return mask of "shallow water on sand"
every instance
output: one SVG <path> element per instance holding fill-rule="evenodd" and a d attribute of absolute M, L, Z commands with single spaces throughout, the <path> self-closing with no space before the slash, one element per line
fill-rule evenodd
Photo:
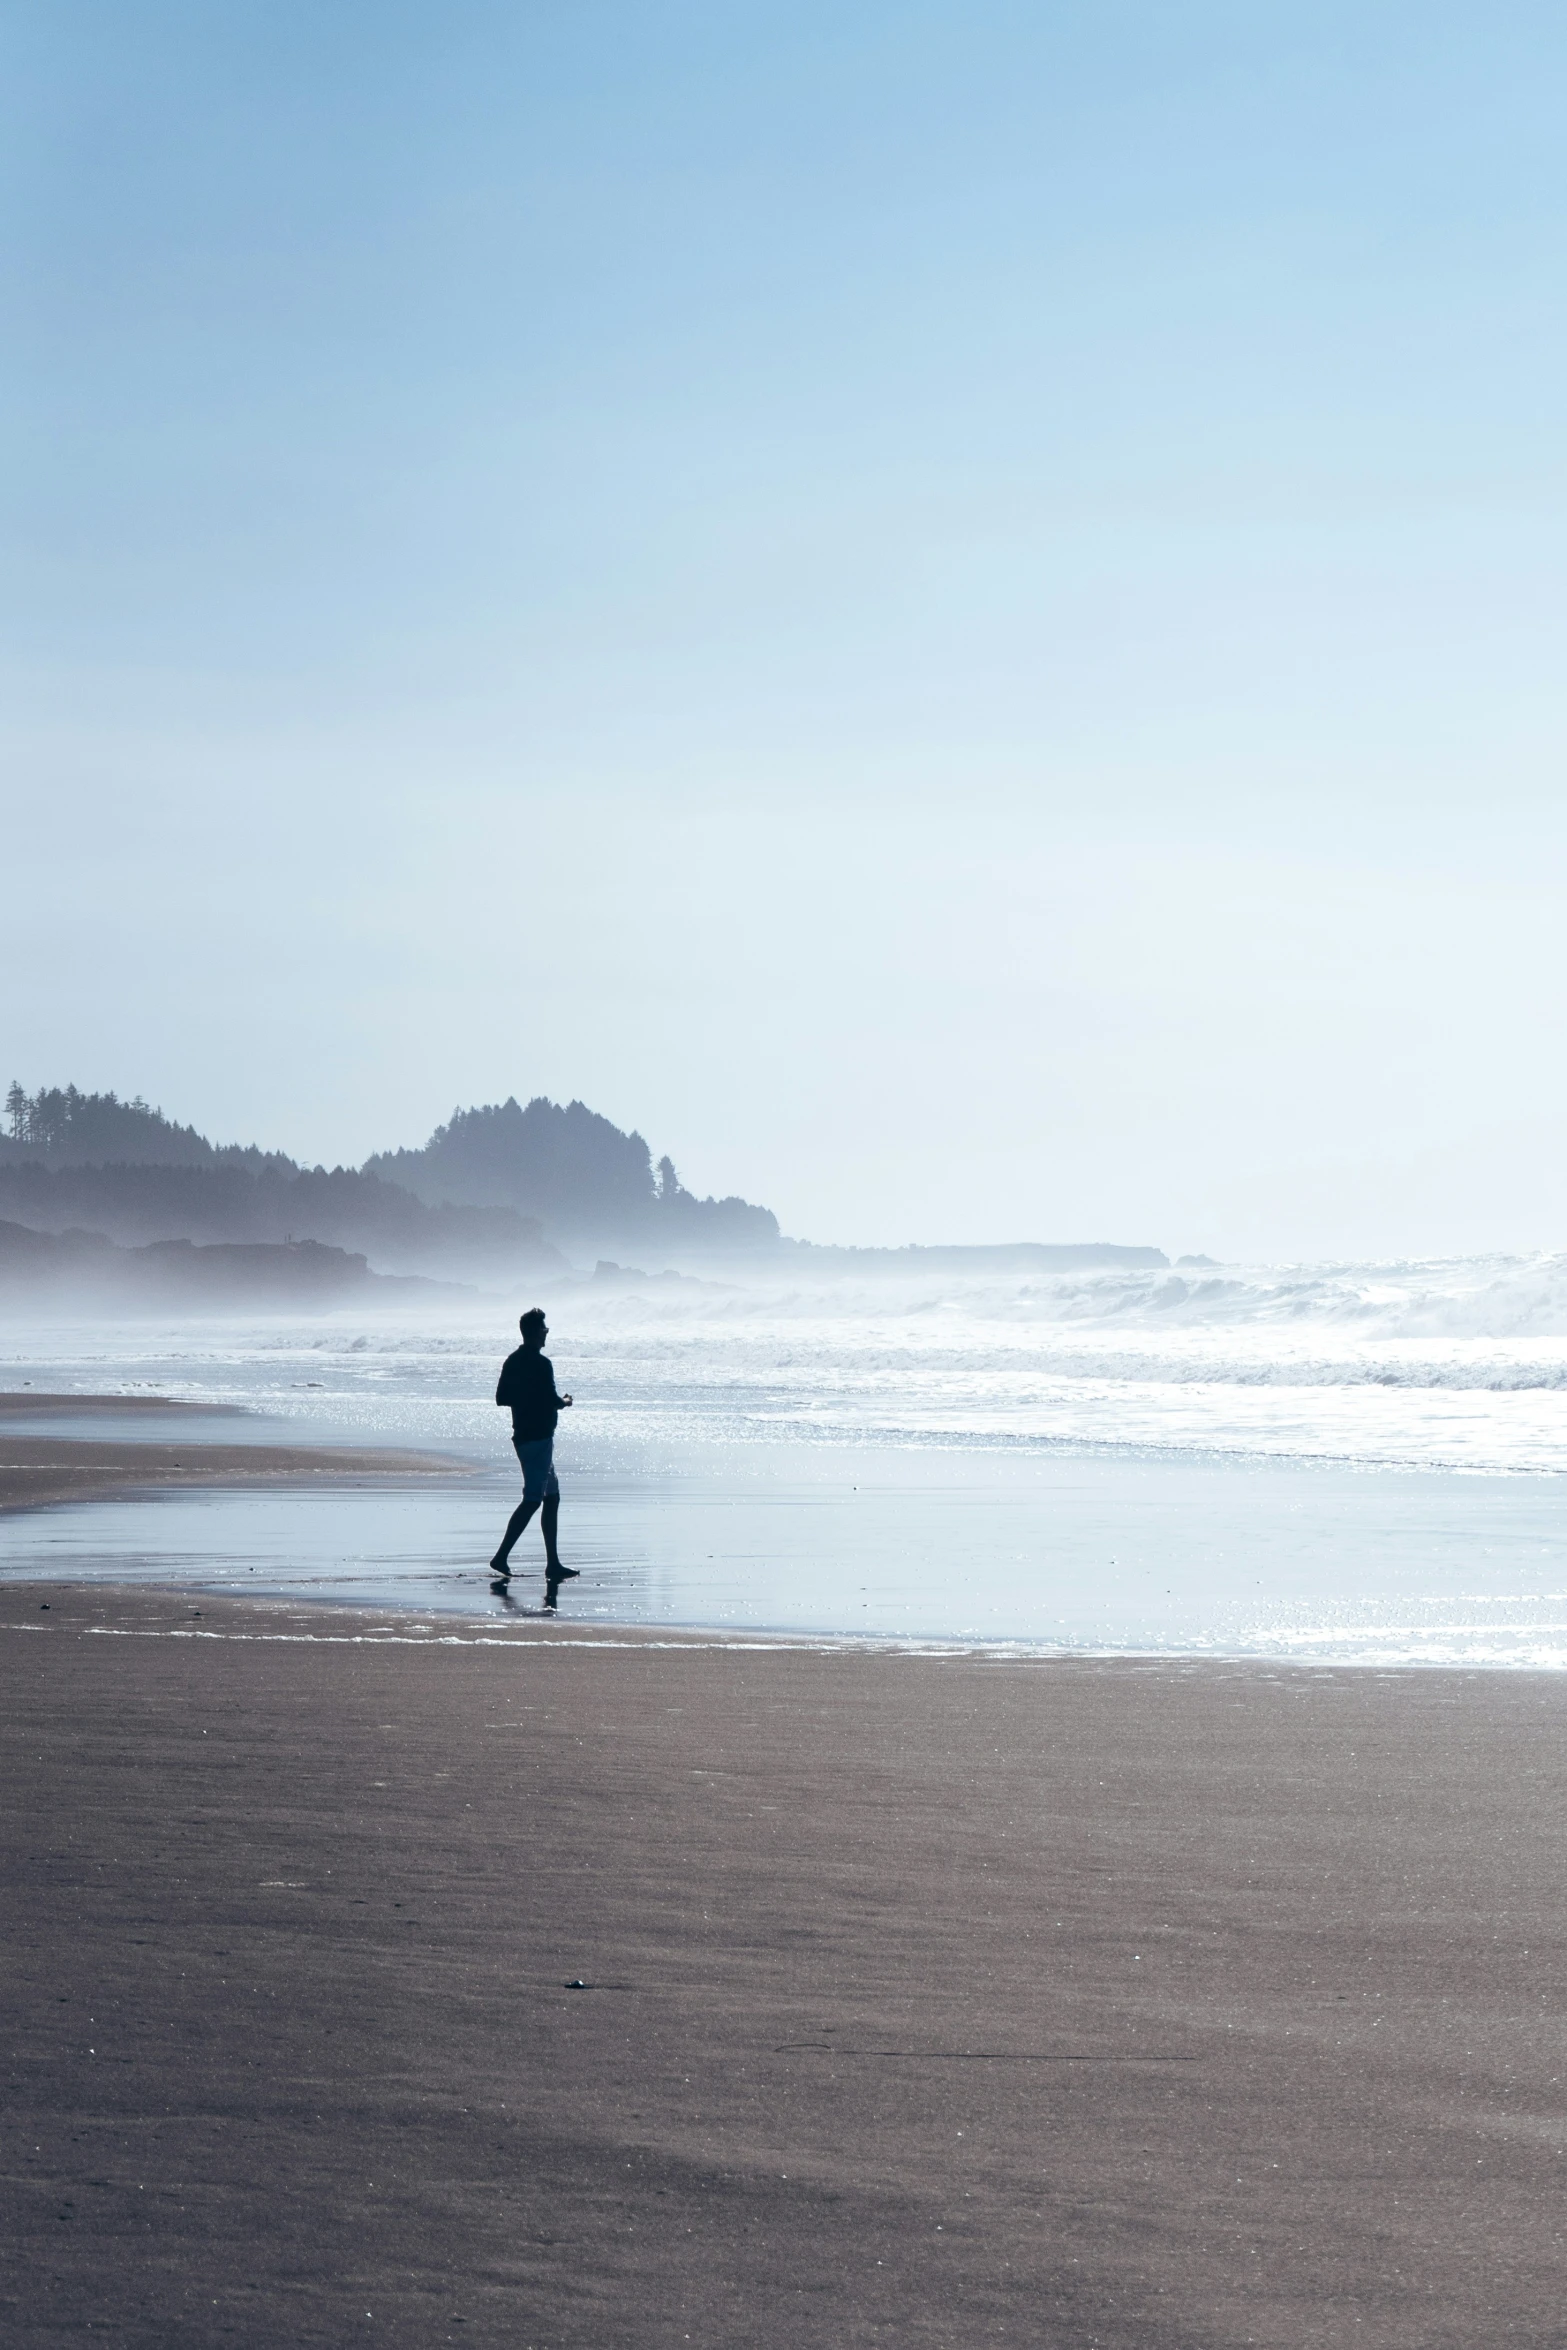
<path fill-rule="evenodd" d="M 582 1574 L 562 1588 L 561 1613 L 575 1620 L 1044 1645 L 1075 1650 L 1229 1654 L 1317 1661 L 1567 1664 L 1567 1539 L 1559 1480 L 1249 1462 L 1205 1462 L 1124 1452 L 1034 1454 L 872 1448 L 792 1456 L 764 1447 L 630 1474 L 567 1468 L 562 1549 Z M 441 1490 L 227 1493 L 58 1509 L 10 1522 L 2 1577 L 172 1581 L 200 1589 L 497 1616 L 542 1605 L 542 1555 L 535 1531 L 519 1545 L 510 1592 L 498 1598 L 484 1565 L 515 1494 L 511 1482 L 489 1475 Z"/>
<path fill-rule="evenodd" d="M 1333 1661 L 1567 1665 L 1567 1267 L 1553 1258 L 1522 1265 L 1278 1272 L 1195 1282 L 1144 1274 L 936 1294 L 759 1295 L 689 1283 L 637 1297 L 584 1285 L 551 1305 L 557 1377 L 580 1399 L 559 1433 L 564 1551 L 582 1575 L 562 1590 L 562 1613 L 585 1620 Z M 179 1439 L 410 1444 L 447 1451 L 477 1473 L 448 1487 L 410 1491 L 224 1493 L 39 1512 L 3 1522 L 0 1576 L 145 1578 L 398 1608 L 497 1614 L 541 1602 L 537 1533 L 525 1537 L 511 1594 L 497 1599 L 483 1569 L 515 1492 L 516 1470 L 490 1395 L 508 1324 L 500 1308 L 436 1325 L 327 1321 L 11 1331 L 0 1386 L 164 1394 L 240 1405 L 248 1417 L 184 1421 Z M 115 1423 L 114 1441 L 167 1440 L 167 1419 Z M 56 1421 L 54 1432 L 104 1437 L 107 1428 Z"/>

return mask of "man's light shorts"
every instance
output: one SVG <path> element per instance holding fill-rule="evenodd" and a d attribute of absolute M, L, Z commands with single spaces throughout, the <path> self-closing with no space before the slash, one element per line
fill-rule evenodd
<path fill-rule="evenodd" d="M 547 1498 L 559 1498 L 559 1487 L 553 1464 L 553 1437 L 526 1442 L 512 1439 L 523 1473 L 525 1503 L 537 1505 Z"/>

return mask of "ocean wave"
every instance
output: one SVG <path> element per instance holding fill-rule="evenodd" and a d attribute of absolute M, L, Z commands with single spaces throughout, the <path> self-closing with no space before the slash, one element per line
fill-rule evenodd
<path fill-rule="evenodd" d="M 661 1320 L 743 1321 L 771 1314 L 790 1320 L 877 1324 L 944 1317 L 1071 1326 L 1084 1322 L 1186 1330 L 1250 1328 L 1289 1334 L 1313 1327 L 1352 1333 L 1358 1337 L 1450 1339 L 1567 1338 L 1567 1252 L 1543 1252 L 1528 1256 L 1220 1268 L 1200 1273 L 1177 1269 L 1103 1268 L 1009 1280 L 961 1276 L 775 1289 L 765 1282 L 718 1297 L 692 1291 L 657 1300 L 636 1297 L 613 1300 L 615 1318 L 630 1323 L 656 1310 Z"/>
<path fill-rule="evenodd" d="M 1567 1470 L 1567 1254 L 1400 1264 L 1086 1271 L 1046 1279 L 696 1285 L 613 1291 L 585 1282 L 552 1305 L 556 1366 L 583 1406 L 570 1420 L 572 1444 L 664 1441 L 1123 1446 L 1204 1453 L 1489 1470 Z M 491 1403 L 496 1364 L 512 1333 L 499 1301 L 467 1303 L 438 1321 L 265 1323 L 83 1331 L 79 1353 L 62 1332 L 8 1333 L 14 1361 L 53 1362 L 68 1385 L 95 1387 L 111 1358 L 118 1377 L 350 1431 L 492 1448 L 500 1428 Z"/>

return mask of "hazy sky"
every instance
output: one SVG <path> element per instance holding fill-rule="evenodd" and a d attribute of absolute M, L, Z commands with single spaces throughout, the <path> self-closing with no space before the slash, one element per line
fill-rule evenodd
<path fill-rule="evenodd" d="M 1544 6 L 809 0 L 752 5 L 34 2 L 2 7 L 6 491 L 0 1079 L 138 1090 L 210 1131 L 330 1160 L 420 1138 L 459 1101 L 576 1094 L 672 1153 L 688 1183 L 767 1200 L 793 1232 L 852 1240 L 1112 1237 L 1236 1255 L 1567 1245 L 1567 664 L 1565 14 Z"/>

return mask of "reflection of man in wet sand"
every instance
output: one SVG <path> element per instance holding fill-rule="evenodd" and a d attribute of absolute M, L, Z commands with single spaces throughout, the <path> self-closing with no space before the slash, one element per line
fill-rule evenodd
<path fill-rule="evenodd" d="M 510 1577 L 509 1554 L 536 1511 L 540 1511 L 546 1555 L 547 1604 L 553 1605 L 559 1581 L 576 1575 L 578 1571 L 561 1566 L 557 1544 L 559 1488 L 553 1464 L 553 1439 L 559 1411 L 572 1403 L 573 1397 L 556 1393 L 552 1365 L 542 1351 L 548 1328 L 544 1312 L 535 1306 L 519 1319 L 523 1344 L 508 1357 L 502 1367 L 496 1393 L 497 1406 L 511 1408 L 514 1446 L 524 1475 L 524 1498 L 509 1520 L 502 1543 L 491 1562 L 491 1570 L 502 1582 Z"/>

